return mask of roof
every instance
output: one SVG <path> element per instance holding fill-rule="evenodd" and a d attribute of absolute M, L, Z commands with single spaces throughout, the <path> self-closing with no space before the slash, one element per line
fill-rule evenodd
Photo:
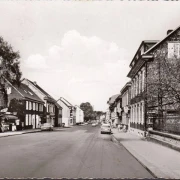
<path fill-rule="evenodd" d="M 51 96 L 43 89 L 38 85 L 36 85 L 38 84 L 27 79 L 25 80 L 27 80 L 32 84 L 43 93 L 46 97 L 44 98 L 48 98 L 47 99 L 52 101 L 55 102 L 57 101 Z"/>
<path fill-rule="evenodd" d="M 178 30 L 180 29 L 180 26 L 178 26 L 175 30 L 171 31 L 167 36 L 157 43 L 145 52 L 144 54 L 146 54 L 153 50 L 155 48 L 160 44 L 163 42 L 169 37 L 173 34 Z"/>
<path fill-rule="evenodd" d="M 124 93 L 124 90 L 125 92 L 127 88 L 131 86 L 131 81 L 130 81 L 128 82 L 127 82 L 123 88 L 122 88 L 120 92 L 122 93 L 120 94 Z"/>
<path fill-rule="evenodd" d="M 109 99 L 108 104 L 113 104 L 114 103 L 116 99 L 120 94 L 118 94 L 111 96 Z"/>
<path fill-rule="evenodd" d="M 134 60 L 140 49 L 143 45 L 144 44 L 152 44 L 156 43 L 157 45 L 158 41 L 159 40 L 146 40 L 142 41 L 134 56 L 130 64 L 131 67 L 132 63 Z"/>
<path fill-rule="evenodd" d="M 75 107 L 73 105 L 64 98 L 62 97 L 61 97 L 56 101 L 60 101 L 59 100 L 63 102 L 66 106 L 70 108 L 71 107 Z"/>
<path fill-rule="evenodd" d="M 45 103 L 30 89 L 27 85 L 26 85 L 22 83 L 21 83 L 19 87 L 16 85 L 14 85 L 14 86 L 25 98 L 30 99 L 41 102 Z"/>
<path fill-rule="evenodd" d="M 58 107 L 56 108 L 63 109 L 56 101 L 55 104 L 55 105 Z"/>

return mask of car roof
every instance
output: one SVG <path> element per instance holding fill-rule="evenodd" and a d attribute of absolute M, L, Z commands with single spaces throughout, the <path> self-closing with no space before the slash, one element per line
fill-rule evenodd
<path fill-rule="evenodd" d="M 110 124 L 102 124 L 102 126 L 110 126 Z"/>

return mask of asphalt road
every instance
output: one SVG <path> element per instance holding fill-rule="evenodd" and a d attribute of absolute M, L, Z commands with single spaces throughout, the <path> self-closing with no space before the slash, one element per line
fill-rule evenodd
<path fill-rule="evenodd" d="M 50 132 L 41 132 L 0 138 L 0 178 L 32 178 L 34 177 L 39 178 L 45 177 L 58 178 L 66 177 L 64 178 L 138 178 L 154 178 L 134 157 L 130 155 L 124 147 L 116 144 L 111 141 L 111 135 L 105 134 L 100 134 L 100 127 L 91 127 L 91 125 L 87 125 L 85 126 L 74 126 L 76 127 Z"/>

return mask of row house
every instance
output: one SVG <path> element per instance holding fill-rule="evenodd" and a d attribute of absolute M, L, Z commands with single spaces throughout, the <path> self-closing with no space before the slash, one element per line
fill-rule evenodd
<path fill-rule="evenodd" d="M 121 106 L 122 112 L 121 110 L 122 120 L 122 124 L 125 125 L 126 125 L 127 129 L 129 128 L 130 124 L 130 104 L 131 88 L 131 82 L 127 82 L 123 88 L 121 90 L 122 103 Z"/>
<path fill-rule="evenodd" d="M 44 103 L 44 112 L 43 123 L 50 123 L 54 126 L 58 126 L 58 122 L 62 120 L 57 120 L 61 117 L 62 113 L 62 107 L 58 106 L 57 107 L 56 100 L 51 96 L 35 82 L 33 82 L 27 79 L 23 79 L 22 82 L 23 83 L 27 85 Z"/>
<path fill-rule="evenodd" d="M 17 114 L 18 118 L 19 118 L 21 123 L 20 125 L 20 129 L 31 129 L 40 128 L 42 122 L 43 114 L 43 109 L 44 103 L 28 86 L 22 83 L 18 86 L 17 85 L 13 85 L 8 81 L 7 80 L 6 90 L 7 88 L 8 100 L 8 111 L 14 113 L 12 114 Z"/>
<path fill-rule="evenodd" d="M 75 105 L 74 108 L 75 106 L 75 123 L 78 124 L 85 122 L 84 121 L 84 112 L 79 106 Z"/>
<path fill-rule="evenodd" d="M 144 116 L 145 110 L 145 82 L 146 70 L 145 66 L 144 61 L 142 58 L 142 55 L 150 48 L 158 42 L 156 41 L 142 41 L 130 64 L 130 68 L 131 68 L 127 76 L 127 77 L 131 78 L 131 88 L 130 113 L 130 127 L 129 129 L 130 131 L 140 135 L 144 136 L 145 120 L 145 114 Z"/>
<path fill-rule="evenodd" d="M 75 123 L 75 109 L 73 105 L 64 98 L 62 97 L 60 97 L 57 101 L 57 102 L 62 108 L 62 115 L 63 113 L 62 120 L 62 124 L 64 124 L 64 126 L 68 127 L 74 125 Z"/>
<path fill-rule="evenodd" d="M 107 102 L 109 106 L 110 117 L 109 118 L 109 123 L 114 127 L 116 127 L 121 121 L 121 107 L 120 109 L 121 103 L 121 96 L 122 95 L 118 94 L 116 95 L 115 95 L 109 98 L 108 102 Z"/>

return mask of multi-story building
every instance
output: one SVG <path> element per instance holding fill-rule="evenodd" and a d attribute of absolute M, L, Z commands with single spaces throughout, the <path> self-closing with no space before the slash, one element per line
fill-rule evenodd
<path fill-rule="evenodd" d="M 64 126 L 68 127 L 68 126 L 76 124 L 75 123 L 75 117 L 74 119 L 75 115 L 75 109 L 73 105 L 64 98 L 62 96 L 61 98 L 57 100 L 57 102 L 62 108 L 62 115 L 63 113 L 62 120 L 62 124 L 64 124 Z"/>
<path fill-rule="evenodd" d="M 179 71 L 180 67 L 180 26 L 174 30 L 168 30 L 167 34 L 164 38 L 149 49 L 143 54 L 142 58 L 146 68 L 146 104 L 145 108 L 146 112 L 145 116 L 147 120 L 147 124 L 152 124 L 154 129 L 156 130 L 168 132 L 176 134 L 180 134 L 180 110 L 179 112 L 180 106 L 180 75 Z"/>
<path fill-rule="evenodd" d="M 13 113 L 17 114 L 18 118 L 19 118 L 21 123 L 22 123 L 22 128 L 29 129 L 34 128 L 32 129 L 39 128 L 42 122 L 43 116 L 43 111 L 44 103 L 28 86 L 22 83 L 21 82 L 20 86 L 14 85 L 7 81 L 6 90 L 7 88 L 8 100 L 8 111 Z"/>
<path fill-rule="evenodd" d="M 114 127 L 118 126 L 116 125 L 120 123 L 121 119 L 120 120 L 121 115 L 120 110 L 121 112 L 121 107 L 120 109 L 121 103 L 121 95 L 119 94 L 115 95 L 113 95 L 113 96 L 109 98 L 108 102 L 107 102 L 109 106 L 109 123 Z"/>
<path fill-rule="evenodd" d="M 130 116 L 130 131 L 131 131 L 140 135 L 144 136 L 145 124 L 145 83 L 146 69 L 144 61 L 142 57 L 142 56 L 146 51 L 157 43 L 157 41 L 142 41 L 135 55 L 130 64 L 130 68 L 131 68 L 127 76 L 130 78 L 131 78 L 131 98 L 130 105 L 131 103 Z"/>
<path fill-rule="evenodd" d="M 27 79 L 23 79 L 23 81 L 22 82 L 28 86 L 44 103 L 44 116 L 45 114 L 43 121 L 43 123 L 50 123 L 55 126 L 58 125 L 59 111 L 62 115 L 61 111 L 63 109 L 61 108 L 60 107 L 56 105 L 56 100 L 51 96 L 35 82 L 33 82 Z M 57 109 L 58 113 L 55 113 L 56 109 L 57 106 Z"/>
<path fill-rule="evenodd" d="M 127 126 L 127 130 L 128 128 L 130 123 L 129 118 L 130 120 L 130 98 L 131 92 L 130 94 L 131 90 L 131 82 L 128 82 L 121 90 L 122 103 L 121 108 L 122 106 L 122 113 L 121 111 L 122 119 L 122 124 Z"/>
<path fill-rule="evenodd" d="M 84 121 L 84 112 L 79 106 L 75 105 L 74 108 L 75 106 L 75 123 L 78 124 L 85 122 Z"/>

